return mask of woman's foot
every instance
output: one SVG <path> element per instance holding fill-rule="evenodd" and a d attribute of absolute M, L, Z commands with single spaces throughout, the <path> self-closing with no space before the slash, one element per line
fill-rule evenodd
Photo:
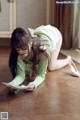
<path fill-rule="evenodd" d="M 80 77 L 80 74 L 75 64 L 71 58 L 71 56 L 68 56 L 70 69 L 70 74 L 76 77 Z"/>

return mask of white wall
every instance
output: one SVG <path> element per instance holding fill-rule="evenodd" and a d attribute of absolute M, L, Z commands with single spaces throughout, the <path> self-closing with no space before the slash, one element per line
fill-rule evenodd
<path fill-rule="evenodd" d="M 46 24 L 46 4 L 47 0 L 16 0 L 16 20 L 17 18 L 16 22 L 17 26 L 21 26 L 19 25 L 26 27 L 30 27 L 34 28 L 40 25 L 45 24 Z"/>
<path fill-rule="evenodd" d="M 46 23 L 46 5 L 47 7 L 46 3 L 47 5 L 47 0 L 16 0 L 16 26 L 18 27 L 19 26 L 28 27 L 35 28 L 43 24 L 45 25 Z M 0 38 L 0 46 L 9 46 L 10 44 L 10 39 L 6 38 L 8 39 L 4 38 Z"/>

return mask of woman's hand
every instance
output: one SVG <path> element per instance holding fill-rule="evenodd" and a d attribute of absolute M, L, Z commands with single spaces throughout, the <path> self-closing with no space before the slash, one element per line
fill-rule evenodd
<path fill-rule="evenodd" d="M 35 89 L 35 85 L 32 83 L 30 83 L 26 86 L 29 87 L 25 90 L 28 91 L 33 91 Z"/>
<path fill-rule="evenodd" d="M 42 45 L 39 46 L 40 50 L 46 50 L 47 49 L 46 46 Z"/>

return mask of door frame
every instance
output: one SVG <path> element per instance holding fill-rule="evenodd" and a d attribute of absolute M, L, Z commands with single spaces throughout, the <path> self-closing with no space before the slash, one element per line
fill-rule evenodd
<path fill-rule="evenodd" d="M 16 1 L 14 2 L 9 2 L 9 18 L 10 22 L 9 27 L 9 31 L 0 31 L 0 38 L 10 38 L 11 36 L 11 34 L 13 30 L 16 26 Z"/>
<path fill-rule="evenodd" d="M 10 38 L 11 36 L 11 34 L 14 28 L 16 28 L 16 4 L 16 0 L 15 1 L 15 2 L 9 2 L 9 13 L 10 19 L 9 17 L 10 21 L 10 27 L 9 25 L 10 28 L 9 29 L 11 30 L 7 31 L 0 31 L 0 38 Z M 49 24 L 50 22 L 50 0 L 46 0 L 46 24 Z"/>

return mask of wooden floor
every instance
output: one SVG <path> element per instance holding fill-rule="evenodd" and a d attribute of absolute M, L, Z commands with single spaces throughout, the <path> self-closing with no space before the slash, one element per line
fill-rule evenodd
<path fill-rule="evenodd" d="M 0 84 L 0 112 L 8 112 L 9 116 L 9 120 L 80 120 L 80 78 L 78 78 L 70 76 L 69 72 L 69 68 L 68 66 L 64 68 L 63 69 L 52 72 L 47 73 L 45 82 L 37 88 L 37 90 L 33 92 L 21 92 L 16 95 L 12 94 L 8 94 L 6 87 Z M 0 82 L 4 81 L 5 82 L 9 82 L 11 79 L 11 75 L 8 66 L 8 60 L 10 49 L 6 48 L 0 48 Z M 80 65 L 76 63 L 77 66 L 80 71 Z"/>

